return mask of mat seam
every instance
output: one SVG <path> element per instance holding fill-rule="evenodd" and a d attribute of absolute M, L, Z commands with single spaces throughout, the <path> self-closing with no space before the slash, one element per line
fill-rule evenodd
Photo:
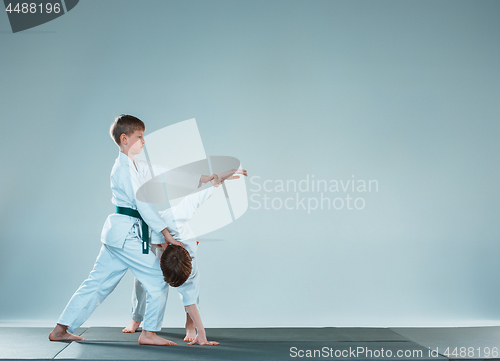
<path fill-rule="evenodd" d="M 70 345 L 74 342 L 72 341 L 70 342 L 62 349 L 54 355 L 51 359 L 53 360 L 63 351 Z M 84 332 L 82 332 L 77 336 L 80 336 L 85 333 L 88 329 L 87 327 L 86 329 L 82 331 Z"/>
<path fill-rule="evenodd" d="M 412 342 L 425 348 L 430 348 L 419 343 L 415 341 L 413 341 L 409 338 L 406 336 L 400 334 L 392 329 L 389 328 L 391 331 L 403 337 Z M 444 355 L 440 353 L 437 354 L 439 355 L 445 358 L 445 359 L 450 361 L 451 359 Z"/>

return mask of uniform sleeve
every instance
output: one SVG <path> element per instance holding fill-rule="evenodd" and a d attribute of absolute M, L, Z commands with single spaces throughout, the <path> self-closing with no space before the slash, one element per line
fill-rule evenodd
<path fill-rule="evenodd" d="M 131 174 L 128 176 L 121 177 L 121 185 L 122 189 L 126 192 L 130 199 L 134 201 L 139 212 L 141 216 L 151 229 L 159 233 L 168 226 L 164 222 L 159 213 L 153 206 L 151 203 L 143 202 L 137 199 L 136 194 L 137 190 L 140 188 L 141 184 L 138 178 L 133 174 Z"/>
<path fill-rule="evenodd" d="M 165 182 L 168 186 L 172 186 L 189 190 L 191 192 L 198 188 L 201 176 L 200 174 L 184 171 L 176 169 L 171 169 L 167 167 L 155 165 L 151 165 L 150 171 L 152 171 L 154 177 L 155 177 L 161 174 Z"/>
<path fill-rule="evenodd" d="M 211 197 L 215 189 L 214 187 L 210 185 L 211 186 L 207 188 L 188 195 L 174 208 L 173 213 L 174 217 L 176 221 L 186 222 L 190 220 L 194 215 L 197 209 L 207 200 Z"/>
<path fill-rule="evenodd" d="M 177 288 L 183 306 L 187 306 L 198 303 L 199 293 L 199 274 L 196 259 L 193 259 L 193 270 L 190 276 L 186 282 L 182 285 Z"/>

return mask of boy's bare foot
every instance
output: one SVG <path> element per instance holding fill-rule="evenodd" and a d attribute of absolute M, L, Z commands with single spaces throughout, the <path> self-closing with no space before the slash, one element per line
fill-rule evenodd
<path fill-rule="evenodd" d="M 49 337 L 48 337 L 50 341 L 74 341 L 85 340 L 84 338 L 80 336 L 74 335 L 68 332 L 67 331 L 68 326 L 60 325 L 61 324 L 56 324 L 56 325 L 49 335 Z"/>
<path fill-rule="evenodd" d="M 136 322 L 138 321 L 131 320 L 129 324 L 123 329 L 122 330 L 123 333 L 135 333 L 139 327 L 139 326 L 141 322 Z"/>
<path fill-rule="evenodd" d="M 157 335 L 156 336 L 156 332 L 148 331 L 143 330 L 139 338 L 139 344 L 144 345 L 151 345 L 166 346 L 170 346 L 177 345 L 175 342 L 162 338 Z"/>
<path fill-rule="evenodd" d="M 186 328 L 186 335 L 184 339 L 184 342 L 191 342 L 195 340 L 196 336 L 196 331 L 194 327 L 191 329 Z"/>
<path fill-rule="evenodd" d="M 206 336 L 202 336 L 199 334 L 197 334 L 194 340 L 187 344 L 190 345 L 198 344 L 201 345 L 211 345 L 209 346 L 215 345 L 219 345 L 219 342 L 213 341 L 208 341 L 206 338 Z"/>

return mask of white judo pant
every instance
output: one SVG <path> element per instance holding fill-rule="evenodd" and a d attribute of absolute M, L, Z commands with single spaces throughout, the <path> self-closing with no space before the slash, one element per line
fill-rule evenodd
<path fill-rule="evenodd" d="M 142 322 L 145 317 L 146 306 L 147 300 L 147 292 L 145 288 L 141 282 L 135 277 L 134 282 L 131 304 L 131 310 L 132 320 L 138 322 Z M 164 250 L 161 248 L 151 247 L 153 251 L 160 260 Z M 195 282 L 197 282 L 195 293 L 198 294 L 199 286 L 199 279 Z M 197 295 L 196 300 L 196 304 L 199 311 L 199 296 Z M 198 260 L 192 259 L 193 267 L 197 267 L 195 263 Z"/>
<path fill-rule="evenodd" d="M 123 248 L 113 247 L 103 244 L 92 271 L 72 297 L 58 320 L 59 324 L 68 326 L 68 332 L 73 332 L 87 320 L 98 305 L 113 291 L 129 268 L 143 286 L 147 294 L 144 309 L 144 317 L 143 330 L 156 332 L 160 330 L 162 325 L 168 293 L 168 284 L 164 281 L 157 256 L 152 252 L 142 254 L 142 242 L 139 237 L 126 238 Z"/>
<path fill-rule="evenodd" d="M 135 276 L 132 295 L 131 308 L 132 319 L 137 322 L 142 322 L 145 317 L 147 298 L 147 290 L 139 280 Z M 163 252 L 163 248 L 151 247 L 151 251 L 155 254 L 159 261 Z M 163 274 L 161 275 L 162 279 L 163 279 Z"/>

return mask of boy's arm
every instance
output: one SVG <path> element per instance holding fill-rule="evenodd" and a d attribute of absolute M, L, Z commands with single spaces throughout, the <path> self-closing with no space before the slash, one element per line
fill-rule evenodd
<path fill-rule="evenodd" d="M 207 188 L 188 195 L 174 208 L 173 213 L 174 219 L 178 222 L 186 222 L 190 220 L 194 215 L 197 209 L 207 200 L 211 197 L 215 189 L 214 185 Z"/>
<path fill-rule="evenodd" d="M 198 188 L 203 184 L 208 182 L 213 179 L 214 176 L 201 175 L 196 173 L 184 171 L 177 169 L 172 169 L 164 166 L 156 165 L 151 165 L 152 176 L 157 176 L 161 174 L 164 176 L 166 184 L 174 186 L 191 190 Z"/>
<path fill-rule="evenodd" d="M 197 344 L 202 345 L 219 345 L 219 342 L 213 341 L 208 341 L 206 336 L 206 332 L 202 323 L 200 315 L 197 308 L 196 303 L 188 306 L 184 306 L 187 312 L 195 324 L 197 330 L 197 334 L 194 340 L 187 345 Z"/>
<path fill-rule="evenodd" d="M 136 194 L 141 185 L 138 179 L 132 175 L 128 177 L 122 178 L 121 187 L 125 192 L 130 197 L 135 201 L 137 209 L 141 216 L 150 228 L 155 231 L 163 234 L 167 245 L 169 243 L 176 245 L 182 246 L 182 243 L 174 239 L 170 234 L 166 224 L 157 210 L 153 207 L 151 203 L 143 202 L 137 199 Z"/>
<path fill-rule="evenodd" d="M 200 185 L 202 181 L 205 183 L 211 182 L 213 186 L 188 195 L 175 207 L 174 214 L 175 221 L 185 222 L 189 221 L 194 215 L 196 211 L 213 193 L 215 188 L 222 184 L 225 180 L 238 179 L 240 174 L 246 176 L 247 176 L 247 171 L 243 169 L 234 169 L 218 174 L 220 175 L 214 174 L 210 176 L 203 176 L 200 179 Z"/>

